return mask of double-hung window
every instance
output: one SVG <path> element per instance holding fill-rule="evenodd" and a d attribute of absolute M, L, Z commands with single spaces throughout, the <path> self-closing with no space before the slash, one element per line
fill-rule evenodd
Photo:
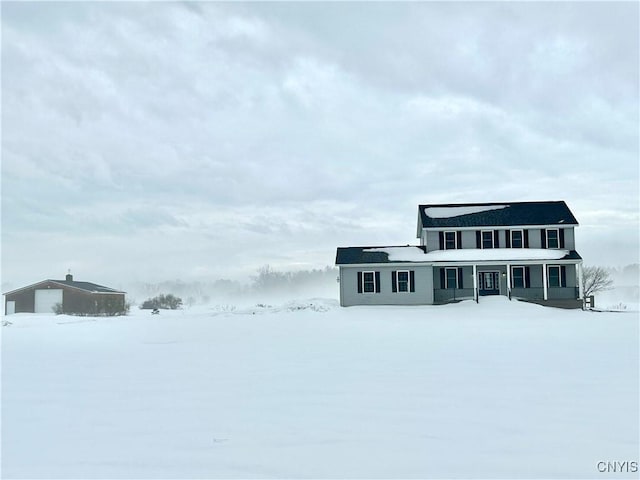
<path fill-rule="evenodd" d="M 458 288 L 458 268 L 445 268 L 445 289 L 454 289 Z"/>
<path fill-rule="evenodd" d="M 364 293 L 375 293 L 376 289 L 375 272 L 368 271 L 370 272 L 363 272 L 362 277 L 362 284 Z"/>
<path fill-rule="evenodd" d="M 376 271 L 363 271 L 357 273 L 357 289 L 358 293 L 371 294 L 376 293 L 380 293 L 380 272 Z"/>
<path fill-rule="evenodd" d="M 409 271 L 398 271 L 397 274 L 397 291 L 400 292 L 407 292 L 410 290 L 409 286 L 410 282 L 409 275 Z"/>
<path fill-rule="evenodd" d="M 447 231 L 445 232 L 444 233 L 444 248 L 448 250 L 449 249 L 456 249 L 457 247 L 457 235 L 455 231 Z"/>
<path fill-rule="evenodd" d="M 547 267 L 547 283 L 548 287 L 563 287 L 563 288 L 567 286 L 567 269 L 565 265 L 551 265 Z"/>
<path fill-rule="evenodd" d="M 548 287 L 561 287 L 562 283 L 561 274 L 561 266 L 548 266 Z"/>
<path fill-rule="evenodd" d="M 392 291 L 393 293 L 404 292 L 415 292 L 415 271 L 411 270 L 402 270 L 398 271 L 391 271 Z"/>
<path fill-rule="evenodd" d="M 556 249 L 560 248 L 559 233 L 558 229 L 547 229 L 546 232 L 546 240 L 547 244 L 546 247 L 550 249 Z"/>
<path fill-rule="evenodd" d="M 523 235 L 523 230 L 512 230 L 511 233 L 511 248 L 523 248 L 524 246 Z"/>
<path fill-rule="evenodd" d="M 512 269 L 512 288 L 527 288 L 525 270 L 525 266 L 513 266 Z"/>
<path fill-rule="evenodd" d="M 482 248 L 485 249 L 489 249 L 494 248 L 494 233 L 493 229 L 488 231 L 482 231 L 481 233 L 482 237 Z"/>

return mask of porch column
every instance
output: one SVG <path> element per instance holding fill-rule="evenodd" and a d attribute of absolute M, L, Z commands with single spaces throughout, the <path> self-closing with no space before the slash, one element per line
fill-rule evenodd
<path fill-rule="evenodd" d="M 547 264 L 543 262 L 542 266 L 543 270 L 543 297 L 545 301 L 548 300 L 548 296 L 547 275 Z"/>
<path fill-rule="evenodd" d="M 576 270 L 578 287 L 579 293 L 579 299 L 584 299 L 583 278 L 583 268 L 582 263 L 578 263 L 577 265 L 576 263 Z"/>
<path fill-rule="evenodd" d="M 474 296 L 474 300 L 478 301 L 478 294 L 477 287 L 478 289 L 477 280 L 478 282 L 477 275 L 477 265 L 473 264 L 473 280 Z"/>
<path fill-rule="evenodd" d="M 507 295 L 510 300 L 511 296 L 511 265 L 507 263 L 506 268 L 506 285 Z"/>

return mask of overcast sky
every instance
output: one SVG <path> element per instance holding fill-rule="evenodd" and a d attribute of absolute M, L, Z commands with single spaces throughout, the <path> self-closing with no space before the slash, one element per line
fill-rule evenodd
<path fill-rule="evenodd" d="M 282 270 L 320 268 L 334 263 L 336 246 L 414 244 L 418 203 L 565 200 L 578 219 L 577 248 L 587 264 L 624 265 L 638 261 L 639 239 L 639 63 L 638 3 L 154 3 L 2 3 L 2 282 L 13 287 L 64 275 L 70 268 L 77 278 L 121 288 L 134 281 L 247 278 L 265 263 Z"/>

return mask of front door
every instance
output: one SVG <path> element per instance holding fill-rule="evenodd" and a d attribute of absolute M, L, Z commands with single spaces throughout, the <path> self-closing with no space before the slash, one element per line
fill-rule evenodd
<path fill-rule="evenodd" d="M 500 295 L 499 276 L 499 272 L 479 272 L 478 277 L 479 295 L 483 296 L 490 295 Z"/>

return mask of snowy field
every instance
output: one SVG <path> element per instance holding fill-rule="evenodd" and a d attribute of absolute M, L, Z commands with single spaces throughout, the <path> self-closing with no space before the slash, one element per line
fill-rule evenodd
<path fill-rule="evenodd" d="M 561 310 L 508 301 L 502 297 L 437 307 L 339 307 L 334 300 L 313 300 L 248 308 L 221 306 L 152 314 L 135 309 L 129 317 L 111 318 L 17 315 L 5 318 L 13 323 L 2 328 L 2 478 L 508 478 L 638 478 L 638 472 L 599 473 L 598 462 L 638 462 L 638 354 L 639 328 L 637 312 L 603 313 Z"/>

